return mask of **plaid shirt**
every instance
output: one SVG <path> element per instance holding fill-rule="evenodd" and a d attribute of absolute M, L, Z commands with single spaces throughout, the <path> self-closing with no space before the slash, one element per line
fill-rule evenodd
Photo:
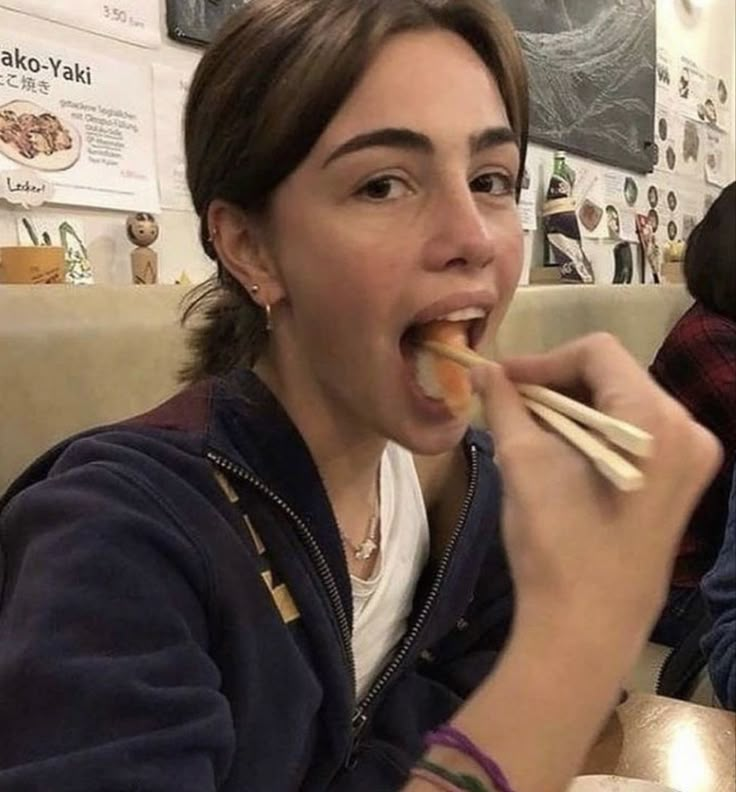
<path fill-rule="evenodd" d="M 694 586 L 713 564 L 721 546 L 726 520 L 730 480 L 736 459 L 736 322 L 708 310 L 697 301 L 678 321 L 659 350 L 649 370 L 660 385 L 685 406 L 697 421 L 708 428 L 723 444 L 724 462 L 714 481 L 706 491 L 692 516 L 681 545 L 672 582 L 676 585 Z"/>

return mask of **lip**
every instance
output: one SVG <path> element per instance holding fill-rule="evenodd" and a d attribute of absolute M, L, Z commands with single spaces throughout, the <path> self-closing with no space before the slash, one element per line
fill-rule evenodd
<path fill-rule="evenodd" d="M 495 295 L 488 291 L 473 291 L 453 294 L 438 300 L 419 311 L 410 321 L 411 325 L 424 324 L 438 319 L 452 312 L 468 308 L 478 308 L 489 314 L 496 305 Z"/>

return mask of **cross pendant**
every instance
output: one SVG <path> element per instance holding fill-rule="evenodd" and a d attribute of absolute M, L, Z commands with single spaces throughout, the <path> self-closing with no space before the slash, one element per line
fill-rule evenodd
<path fill-rule="evenodd" d="M 377 543 L 371 538 L 367 538 L 355 549 L 355 558 L 359 560 L 369 560 L 371 557 L 378 547 Z"/>

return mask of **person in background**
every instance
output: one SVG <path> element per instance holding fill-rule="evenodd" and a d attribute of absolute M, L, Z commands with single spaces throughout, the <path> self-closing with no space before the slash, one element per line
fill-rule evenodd
<path fill-rule="evenodd" d="M 715 564 L 702 580 L 702 588 L 708 609 L 713 621 L 712 625 L 702 640 L 702 647 L 707 657 L 708 669 L 715 693 L 720 703 L 727 709 L 736 710 L 736 467 L 734 467 L 730 495 L 728 515 L 722 547 Z"/>
<path fill-rule="evenodd" d="M 724 455 L 722 466 L 693 513 L 679 549 L 667 602 L 652 634 L 653 641 L 675 647 L 703 623 L 705 608 L 699 588 L 700 579 L 712 566 L 721 546 L 727 513 L 731 471 L 736 460 L 736 182 L 724 189 L 689 237 L 685 254 L 684 273 L 688 289 L 695 302 L 677 322 L 665 339 L 650 368 L 650 372 L 658 383 L 683 405 L 697 421 L 711 430 L 723 445 Z"/>
<path fill-rule="evenodd" d="M 520 279 L 523 244 L 517 201 L 527 139 L 528 95 L 523 59 L 514 30 L 499 7 L 485 0 L 252 0 L 232 16 L 197 66 L 187 103 L 185 129 L 188 180 L 205 247 L 219 271 L 194 304 L 195 334 L 185 390 L 149 414 L 81 436 L 51 451 L 14 484 L 0 506 L 3 577 L 0 606 L 0 789 L 66 792 L 391 792 L 429 792 L 448 788 L 559 792 L 565 790 L 612 709 L 661 605 L 675 544 L 694 504 L 719 461 L 718 442 L 650 379 L 614 339 L 601 335 L 580 339 L 545 355 L 480 366 L 471 374 L 492 436 L 420 389 L 416 369 L 416 332 L 432 320 L 459 322 L 470 344 L 494 333 Z M 655 437 L 655 454 L 643 463 L 646 486 L 633 495 L 613 489 L 571 445 L 540 427 L 524 407 L 513 380 L 585 391 L 597 408 L 642 427 Z"/>

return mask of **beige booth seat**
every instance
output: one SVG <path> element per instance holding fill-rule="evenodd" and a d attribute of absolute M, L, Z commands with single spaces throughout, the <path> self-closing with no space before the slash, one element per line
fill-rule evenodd
<path fill-rule="evenodd" d="M 176 388 L 176 372 L 184 358 L 184 334 L 177 321 L 179 303 L 187 289 L 173 286 L 140 287 L 17 286 L 0 286 L 0 493 L 27 464 L 56 442 L 80 430 L 137 414 L 168 397 Z"/>
<path fill-rule="evenodd" d="M 184 332 L 177 321 L 185 287 L 169 286 L 142 287 L 0 286 L 0 493 L 35 456 L 71 433 L 139 413 L 163 400 L 177 389 L 176 373 L 185 357 Z M 691 301 L 682 286 L 616 286 L 553 286 L 525 287 L 518 291 L 497 339 L 496 350 L 499 355 L 545 350 L 568 339 L 594 330 L 607 330 L 617 335 L 644 366 L 648 364 L 667 331 Z"/>

